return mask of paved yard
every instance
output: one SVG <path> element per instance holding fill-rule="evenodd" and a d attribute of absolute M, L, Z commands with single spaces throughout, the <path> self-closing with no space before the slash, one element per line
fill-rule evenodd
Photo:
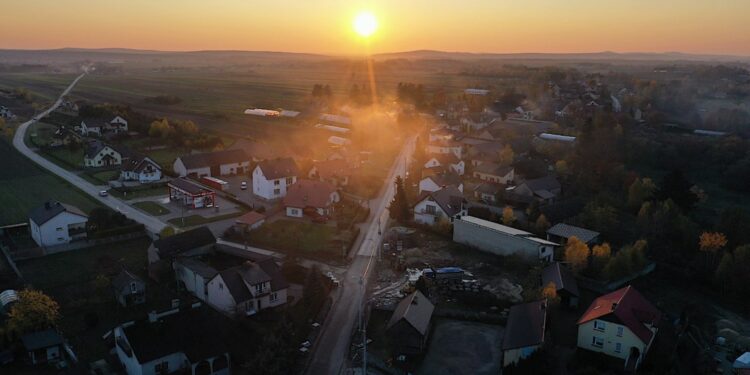
<path fill-rule="evenodd" d="M 416 374 L 445 375 L 458 375 L 465 374 L 469 375 L 498 374 L 501 368 L 501 353 L 500 349 L 504 330 L 503 327 L 480 323 L 449 320 L 437 320 L 436 325 L 433 329 L 427 354 Z"/>

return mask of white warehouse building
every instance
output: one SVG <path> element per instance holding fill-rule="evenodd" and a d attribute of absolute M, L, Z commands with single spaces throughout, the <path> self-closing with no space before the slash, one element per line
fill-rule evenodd
<path fill-rule="evenodd" d="M 453 241 L 459 243 L 473 247 L 485 252 L 505 256 L 517 254 L 531 260 L 552 261 L 554 250 L 559 244 L 536 237 L 531 233 L 489 221 L 470 216 L 466 216 L 454 221 Z"/>

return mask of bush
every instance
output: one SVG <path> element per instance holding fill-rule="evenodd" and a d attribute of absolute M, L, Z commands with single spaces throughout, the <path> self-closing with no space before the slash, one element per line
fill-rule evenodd
<path fill-rule="evenodd" d="M 102 230 L 91 233 L 87 236 L 91 239 L 98 239 L 110 237 L 114 236 L 143 231 L 145 230 L 145 226 L 139 223 L 108 229 Z"/>

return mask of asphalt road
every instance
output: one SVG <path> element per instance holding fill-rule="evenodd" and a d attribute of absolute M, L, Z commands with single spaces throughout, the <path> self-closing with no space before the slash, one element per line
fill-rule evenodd
<path fill-rule="evenodd" d="M 45 169 L 69 182 L 98 201 L 112 209 L 120 212 L 137 222 L 144 224 L 147 230 L 153 233 L 158 233 L 167 225 L 159 220 L 132 207 L 120 200 L 111 196 L 102 197 L 98 194 L 105 187 L 94 185 L 85 180 L 73 173 L 62 168 L 46 159 L 29 148 L 24 142 L 25 136 L 29 126 L 43 118 L 60 106 L 63 101 L 63 99 L 86 74 L 86 71 L 73 81 L 63 92 L 51 107 L 44 111 L 36 115 L 28 121 L 20 125 L 16 131 L 13 140 L 13 144 L 16 149 L 30 159 Z"/>
<path fill-rule="evenodd" d="M 334 299 L 334 303 L 322 327 L 322 331 L 312 350 L 313 359 L 308 369 L 307 373 L 311 375 L 326 374 L 340 374 L 344 369 L 350 345 L 351 334 L 358 323 L 359 312 L 364 300 L 368 280 L 388 221 L 389 215 L 387 207 L 393 198 L 395 187 L 393 182 L 397 175 L 404 176 L 408 166 L 408 159 L 414 152 L 415 138 L 411 137 L 404 145 L 392 168 L 379 197 L 370 201 L 372 212 L 365 225 L 359 244 L 355 249 L 356 253 Z M 363 286 L 361 280 L 365 282 Z"/>

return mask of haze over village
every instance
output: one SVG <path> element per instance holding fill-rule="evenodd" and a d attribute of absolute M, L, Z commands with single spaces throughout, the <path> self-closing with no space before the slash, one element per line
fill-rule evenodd
<path fill-rule="evenodd" d="M 265 5 L 228 0 L 209 3 L 121 0 L 55 2 L 44 0 L 3 5 L 0 14 L 0 341 L 0 374 L 190 375 L 323 374 L 341 375 L 696 374 L 750 375 L 750 47 L 749 3 L 738 1 L 688 3 L 674 0 L 612 4 L 583 0 L 512 3 L 489 1 L 280 2 Z"/>

